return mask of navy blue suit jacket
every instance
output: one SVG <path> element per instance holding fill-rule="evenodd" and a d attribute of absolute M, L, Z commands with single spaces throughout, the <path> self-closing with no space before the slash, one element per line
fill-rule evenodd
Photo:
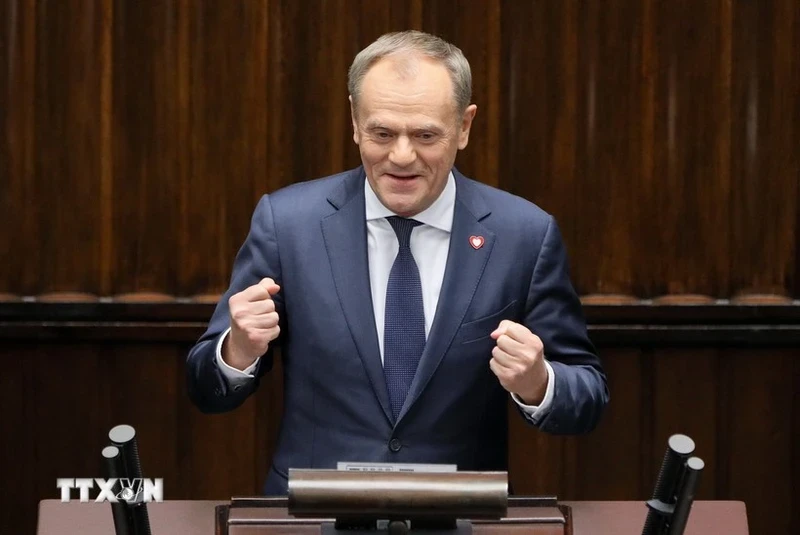
<path fill-rule="evenodd" d="M 504 318 L 524 324 L 542 339 L 546 356 L 556 375 L 552 408 L 537 426 L 545 432 L 563 434 L 583 433 L 595 427 L 608 400 L 606 378 L 587 333 L 579 300 L 569 280 L 566 254 L 555 220 L 527 200 L 468 179 L 455 170 L 456 198 L 448 259 L 437 309 L 425 349 L 404 406 L 397 420 L 393 420 L 383 374 L 371 298 L 367 255 L 363 167 L 329 177 L 293 185 L 262 198 L 253 214 L 250 232 L 236 259 L 230 287 L 221 299 L 205 333 L 190 352 L 187 363 L 189 395 L 204 412 L 223 412 L 239 406 L 259 386 L 258 378 L 272 366 L 272 350 L 260 360 L 254 381 L 238 389 L 231 389 L 216 364 L 215 349 L 218 338 L 229 326 L 228 298 L 265 277 L 272 277 L 282 288 L 274 298 L 281 320 L 281 336 L 272 345 L 280 345 L 284 372 L 284 411 L 275 453 L 265 487 L 265 494 L 286 494 L 288 468 L 334 468 L 338 461 L 457 463 L 459 470 L 507 470 L 507 394 L 488 366 L 495 343 L 489 335 Z M 470 236 L 482 236 L 486 242 L 477 250 L 470 245 Z"/>

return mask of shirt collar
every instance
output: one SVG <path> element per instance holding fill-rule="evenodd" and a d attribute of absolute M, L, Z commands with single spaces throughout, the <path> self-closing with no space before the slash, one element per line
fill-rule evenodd
<path fill-rule="evenodd" d="M 437 199 L 425 210 L 414 216 L 413 219 L 430 226 L 451 233 L 455 201 L 456 187 L 454 175 L 450 172 L 444 189 Z M 365 208 L 367 221 L 397 215 L 383 205 L 372 188 L 368 179 L 365 179 Z"/>

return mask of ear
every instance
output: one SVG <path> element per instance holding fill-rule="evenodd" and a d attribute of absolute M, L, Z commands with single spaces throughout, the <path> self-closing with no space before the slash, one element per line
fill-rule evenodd
<path fill-rule="evenodd" d="M 353 129 L 353 139 L 356 144 L 359 145 L 360 139 L 359 131 L 358 129 L 355 110 L 351 94 L 348 98 L 350 104 L 351 114 L 351 118 Z"/>
<path fill-rule="evenodd" d="M 477 111 L 477 107 L 474 103 L 467 107 L 462 116 L 460 122 L 460 128 L 458 144 L 459 151 L 467 147 L 469 139 L 469 135 L 472 123 Z"/>

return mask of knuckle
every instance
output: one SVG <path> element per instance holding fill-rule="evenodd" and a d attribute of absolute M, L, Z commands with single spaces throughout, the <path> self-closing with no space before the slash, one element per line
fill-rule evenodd
<path fill-rule="evenodd" d="M 248 317 L 248 313 L 246 309 L 237 306 L 231 308 L 230 313 L 233 320 L 240 324 Z"/>

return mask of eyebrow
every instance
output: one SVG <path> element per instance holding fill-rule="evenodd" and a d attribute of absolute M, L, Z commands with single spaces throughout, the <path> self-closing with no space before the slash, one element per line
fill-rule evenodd
<path fill-rule="evenodd" d="M 417 133 L 418 132 L 430 131 L 431 132 L 441 133 L 444 130 L 439 126 L 431 123 L 427 123 L 417 127 L 411 128 L 411 132 Z M 383 123 L 375 121 L 371 121 L 366 123 L 365 128 L 368 130 L 385 130 L 394 131 L 395 129 Z"/>

